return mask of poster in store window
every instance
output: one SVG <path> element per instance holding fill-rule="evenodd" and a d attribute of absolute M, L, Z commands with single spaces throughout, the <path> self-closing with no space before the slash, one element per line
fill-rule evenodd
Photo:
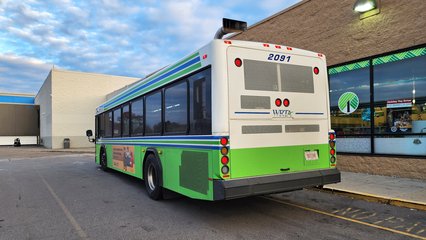
<path fill-rule="evenodd" d="M 387 111 L 387 131 L 391 133 L 396 133 L 411 132 L 412 128 L 412 121 L 411 117 L 412 111 L 412 101 L 407 99 L 401 100 L 388 100 L 386 105 Z"/>

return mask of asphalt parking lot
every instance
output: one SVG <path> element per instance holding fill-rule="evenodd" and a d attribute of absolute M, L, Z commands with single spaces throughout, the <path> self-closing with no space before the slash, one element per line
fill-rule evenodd
<path fill-rule="evenodd" d="M 114 171 L 104 172 L 94 163 L 94 154 L 75 154 L 44 154 L 48 156 L 11 158 L 0 157 L 0 239 L 235 239 L 426 239 L 426 213 L 422 211 L 368 202 L 311 190 L 306 190 L 263 197 L 252 197 L 229 201 L 211 202 L 195 200 L 184 197 L 153 202 L 147 195 L 142 181 Z"/>

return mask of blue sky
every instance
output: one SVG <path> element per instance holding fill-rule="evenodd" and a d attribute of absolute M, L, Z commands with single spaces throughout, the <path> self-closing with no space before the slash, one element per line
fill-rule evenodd
<path fill-rule="evenodd" d="M 251 0 L 183 0 L 169 1 L 141 0 L 137 1 L 123 0 L 87 0 L 83 1 L 59 0 L 0 0 L 0 92 L 37 93 L 53 65 L 58 68 L 70 70 L 136 77 L 141 77 L 175 61 L 209 42 L 221 23 L 223 17 L 247 21 L 251 25 L 298 2 L 298 0 L 265 0 L 261 1 Z"/>

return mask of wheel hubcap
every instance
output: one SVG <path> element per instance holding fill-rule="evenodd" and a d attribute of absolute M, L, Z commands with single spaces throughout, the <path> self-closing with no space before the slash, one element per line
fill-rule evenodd
<path fill-rule="evenodd" d="M 105 166 L 106 166 L 106 158 L 105 154 L 102 154 L 101 160 L 101 164 Z"/>
<path fill-rule="evenodd" d="M 156 175 L 154 167 L 151 165 L 149 165 L 148 168 L 147 177 L 148 185 L 151 190 L 155 190 L 156 186 L 155 185 L 155 179 Z"/>

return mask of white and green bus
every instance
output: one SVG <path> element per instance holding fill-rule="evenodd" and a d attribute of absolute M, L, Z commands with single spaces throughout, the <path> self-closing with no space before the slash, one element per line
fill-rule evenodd
<path fill-rule="evenodd" d="M 330 128 L 330 123 L 326 58 L 322 54 L 276 44 L 230 40 L 224 40 L 219 37 L 197 51 L 175 63 L 141 80 L 97 108 L 95 137 L 96 149 L 96 162 L 104 169 L 113 169 L 144 180 L 148 194 L 153 199 L 161 199 L 164 188 L 195 199 L 220 200 L 288 191 L 340 182 L 340 173 L 336 168 L 335 134 Z"/>

